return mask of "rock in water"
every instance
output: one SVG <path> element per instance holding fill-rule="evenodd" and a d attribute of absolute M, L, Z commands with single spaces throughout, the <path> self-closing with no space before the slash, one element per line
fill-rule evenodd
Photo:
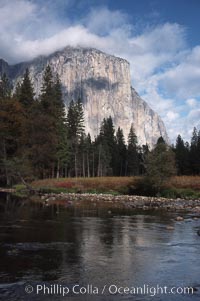
<path fill-rule="evenodd" d="M 58 51 L 51 55 L 47 56 L 40 56 L 32 61 L 15 65 L 9 67 L 8 73 L 15 86 L 17 82 L 22 80 L 25 69 L 29 68 L 35 91 L 37 96 L 39 94 L 42 82 L 43 72 L 47 64 L 51 66 L 53 73 L 57 73 L 60 77 L 63 88 L 63 93 L 66 106 L 72 99 L 76 100 L 81 97 L 84 107 L 86 132 L 90 132 L 92 137 L 97 135 L 103 118 L 111 116 L 116 128 L 119 126 L 124 130 L 124 135 L 127 138 L 131 125 L 133 123 L 139 144 L 147 144 L 151 147 L 156 143 L 158 138 L 162 136 L 166 142 L 169 142 L 165 127 L 161 119 L 136 92 L 131 86 L 130 68 L 129 64 L 126 60 L 110 55 L 104 53 L 98 50 L 89 48 L 77 48 L 67 47 L 61 51 Z M 3 62 L 0 66 L 1 73 L 1 65 L 8 69 L 7 63 Z"/>
<path fill-rule="evenodd" d="M 183 217 L 179 216 L 177 216 L 176 219 L 176 221 L 183 221 L 185 219 Z"/>
<path fill-rule="evenodd" d="M 167 226 L 166 229 L 169 230 L 174 230 L 174 227 L 172 226 Z"/>

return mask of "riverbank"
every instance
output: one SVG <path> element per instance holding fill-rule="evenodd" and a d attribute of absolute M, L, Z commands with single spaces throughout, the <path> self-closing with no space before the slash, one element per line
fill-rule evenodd
<path fill-rule="evenodd" d="M 86 193 L 90 193 L 99 194 L 103 193 L 115 195 L 144 195 L 148 196 L 152 195 L 152 191 L 148 191 L 142 183 L 143 179 L 142 177 L 92 177 L 90 178 L 71 178 L 49 179 L 38 180 L 31 183 L 32 188 L 38 190 L 44 193 Z M 162 189 L 160 192 L 161 197 L 172 199 L 171 198 L 175 199 L 179 198 L 184 199 L 190 198 L 191 199 L 200 199 L 200 176 L 175 176 L 177 177 L 172 177 Z"/>
<path fill-rule="evenodd" d="M 164 209 L 170 211 L 189 211 L 200 214 L 200 199 L 170 199 L 158 197 L 133 196 L 127 195 L 122 195 L 100 194 L 91 194 L 87 193 L 83 194 L 69 193 L 63 193 L 57 194 L 52 193 L 46 194 L 40 196 L 39 198 L 45 205 L 56 204 L 62 205 L 66 207 L 83 207 L 87 206 L 91 207 L 96 208 L 106 207 L 110 209 L 114 208 L 129 209 L 141 209 L 145 210 L 152 209 Z"/>
<path fill-rule="evenodd" d="M 169 181 L 167 186 L 161 191 L 159 196 L 149 196 L 146 190 L 146 197 L 139 188 L 139 184 L 142 178 L 136 177 L 111 177 L 89 178 L 76 178 L 48 179 L 40 180 L 30 183 L 31 191 L 27 190 L 27 187 L 21 184 L 14 187 L 16 189 L 3 190 L 6 192 L 14 192 L 16 195 L 24 197 L 31 198 L 44 202 L 45 205 L 54 204 L 61 204 L 67 207 L 69 206 L 74 207 L 88 206 L 94 208 L 104 207 L 112 208 L 135 209 L 156 209 L 179 210 L 187 210 L 200 213 L 200 177 L 183 176 L 179 177 L 174 177 Z"/>

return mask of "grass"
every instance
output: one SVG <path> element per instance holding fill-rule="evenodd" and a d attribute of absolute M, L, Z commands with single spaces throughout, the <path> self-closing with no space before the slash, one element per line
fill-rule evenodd
<path fill-rule="evenodd" d="M 25 189 L 26 188 L 25 185 L 21 184 L 17 184 L 12 187 L 17 191 L 20 191 Z"/>
<path fill-rule="evenodd" d="M 97 177 L 93 178 L 71 178 L 51 179 L 47 179 L 35 181 L 31 185 L 36 188 L 51 189 L 57 189 L 55 190 L 63 189 L 63 192 L 90 193 L 100 193 L 123 194 L 128 194 L 129 190 L 129 187 L 136 185 L 139 178 L 137 177 Z"/>
<path fill-rule="evenodd" d="M 181 198 L 188 199 L 186 198 L 195 199 L 199 199 L 200 197 L 200 176 L 176 176 L 172 178 L 171 179 L 166 186 L 166 189 L 162 189 L 161 196 L 169 198 Z"/>
<path fill-rule="evenodd" d="M 93 178 L 70 178 L 50 179 L 38 180 L 31 183 L 31 187 L 38 189 L 43 193 L 59 193 L 63 192 L 76 193 L 92 193 L 96 194 L 101 193 L 107 193 L 115 195 L 120 194 L 141 194 L 148 195 L 148 192 L 142 193 L 143 189 L 139 188 L 141 184 L 142 177 L 97 177 Z M 160 196 L 168 198 L 200 198 L 200 176 L 177 176 L 172 178 L 168 182 L 166 186 L 161 190 Z M 25 188 L 24 185 L 15 185 L 17 193 L 23 192 Z"/>
<path fill-rule="evenodd" d="M 180 189 L 191 189 L 200 192 L 200 176 L 174 176 L 169 182 L 169 187 L 174 187 Z"/>
<path fill-rule="evenodd" d="M 192 199 L 199 199 L 200 197 L 200 192 L 198 192 L 194 190 L 187 188 L 179 189 L 181 188 L 169 188 L 167 189 L 163 189 L 160 194 L 161 197 L 170 198 L 175 198 Z"/>

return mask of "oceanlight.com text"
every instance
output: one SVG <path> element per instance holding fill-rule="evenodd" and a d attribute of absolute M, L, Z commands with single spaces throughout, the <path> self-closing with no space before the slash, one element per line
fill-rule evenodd
<path fill-rule="evenodd" d="M 25 291 L 27 294 L 46 295 L 56 295 L 60 296 L 75 295 L 117 295 L 115 294 L 122 295 L 148 295 L 152 297 L 159 295 L 186 295 L 191 294 L 191 296 L 194 292 L 193 287 L 175 287 L 161 286 L 157 284 L 154 286 L 146 284 L 139 286 L 122 286 L 114 284 L 104 285 L 101 287 L 90 284 L 84 285 L 76 284 L 72 285 L 56 284 L 46 284 L 38 284 L 34 285 L 28 284 L 25 287 Z"/>

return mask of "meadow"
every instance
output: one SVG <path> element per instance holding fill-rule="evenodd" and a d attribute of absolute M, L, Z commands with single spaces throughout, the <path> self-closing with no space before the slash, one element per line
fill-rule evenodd
<path fill-rule="evenodd" d="M 47 179 L 39 180 L 32 182 L 32 186 L 37 189 L 39 189 L 43 192 L 55 192 L 59 193 L 63 192 L 86 193 L 99 193 L 122 194 L 143 194 L 142 190 L 138 189 L 139 185 L 141 188 L 142 177 L 93 177 L 89 178 L 69 178 L 51 179 Z M 167 182 L 161 191 L 159 196 L 174 198 L 182 197 L 185 198 L 200 198 L 200 176 L 174 176 Z"/>

